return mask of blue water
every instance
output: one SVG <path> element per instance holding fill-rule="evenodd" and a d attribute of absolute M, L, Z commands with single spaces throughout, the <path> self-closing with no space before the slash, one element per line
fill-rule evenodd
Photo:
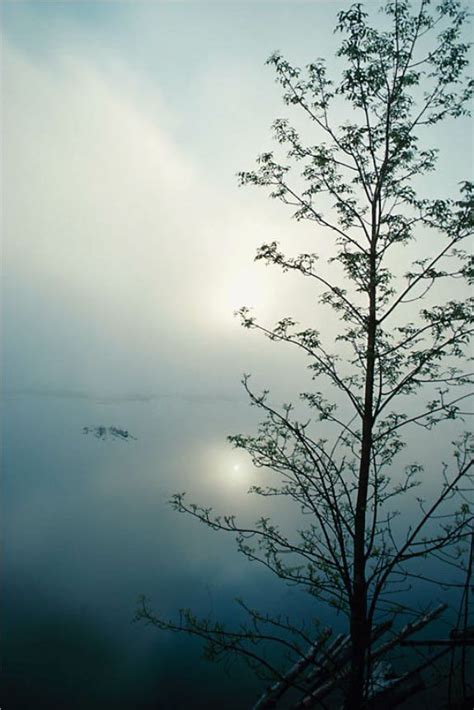
<path fill-rule="evenodd" d="M 321 621 L 337 629 L 343 620 L 329 616 L 309 597 L 275 579 L 270 573 L 238 555 L 231 535 L 215 533 L 192 518 L 173 512 L 168 501 L 173 492 L 188 491 L 189 499 L 227 513 L 240 511 L 246 520 L 256 520 L 267 502 L 250 498 L 245 491 L 259 473 L 226 443 L 226 434 L 253 430 L 257 412 L 250 410 L 245 399 L 168 395 L 141 398 L 126 396 L 104 399 L 76 393 L 16 393 L 6 396 L 3 407 L 2 494 L 3 549 L 2 553 L 3 637 L 2 650 L 3 684 L 2 706 L 9 708 L 237 708 L 250 707 L 265 686 L 244 665 L 210 664 L 202 660 L 201 643 L 133 622 L 139 595 L 146 594 L 153 608 L 165 618 L 176 619 L 179 607 L 235 625 L 242 618 L 234 599 L 242 596 L 249 605 L 271 612 L 288 614 L 295 620 L 321 615 Z M 84 432 L 84 427 L 100 426 L 123 428 L 134 437 L 100 439 Z M 439 587 L 419 594 L 419 604 L 443 601 L 449 595 Z M 431 632 L 446 635 L 449 625 L 440 622 Z"/>
<path fill-rule="evenodd" d="M 61 395 L 16 394 L 5 398 L 3 410 L 3 566 L 4 638 L 2 646 L 4 706 L 9 708 L 180 707 L 247 707 L 263 685 L 245 668 L 203 663 L 199 643 L 132 622 L 139 594 L 146 594 L 157 612 L 174 619 L 178 608 L 190 606 L 198 613 L 234 622 L 239 617 L 233 598 L 243 596 L 251 605 L 301 615 L 301 597 L 237 554 L 231 537 L 215 533 L 171 509 L 167 501 L 174 491 L 189 490 L 190 499 L 205 503 L 212 501 L 224 513 L 252 507 L 246 495 L 249 480 L 233 480 L 234 466 L 246 465 L 225 442 L 226 434 L 248 429 L 249 409 L 245 400 L 219 400 L 165 396 L 146 401 L 100 400 L 66 393 Z M 99 439 L 83 433 L 84 426 L 117 426 L 128 430 L 136 440 Z"/>

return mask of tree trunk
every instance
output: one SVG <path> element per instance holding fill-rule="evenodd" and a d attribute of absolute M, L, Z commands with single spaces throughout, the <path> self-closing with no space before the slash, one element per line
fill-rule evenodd
<path fill-rule="evenodd" d="M 376 248 L 375 209 L 373 209 L 373 230 L 370 257 L 370 272 L 368 288 L 369 298 L 369 313 L 367 323 L 367 341 L 366 370 L 361 452 L 354 526 L 354 548 L 352 596 L 350 608 L 350 631 L 352 652 L 350 680 L 345 705 L 348 710 L 357 710 L 361 708 L 364 700 L 367 677 L 367 659 L 370 642 L 370 625 L 367 615 L 366 552 L 365 548 L 366 514 L 372 446 L 374 377 L 375 363 L 376 321 Z"/>

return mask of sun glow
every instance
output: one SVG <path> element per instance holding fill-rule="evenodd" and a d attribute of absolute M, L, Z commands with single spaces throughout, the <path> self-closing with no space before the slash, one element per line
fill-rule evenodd
<path fill-rule="evenodd" d="M 230 450 L 218 450 L 214 449 L 208 453 L 206 466 L 212 479 L 220 488 L 225 487 L 230 487 L 234 490 L 239 489 L 246 492 L 250 486 L 255 481 L 253 476 L 254 470 L 252 464 L 242 453 Z"/>
<path fill-rule="evenodd" d="M 249 479 L 249 469 L 240 463 L 236 463 L 230 466 L 228 478 L 230 483 L 237 483 L 235 484 L 244 483 L 248 483 Z"/>
<path fill-rule="evenodd" d="M 261 316 L 268 314 L 274 300 L 274 288 L 265 272 L 262 273 L 252 270 L 251 266 L 231 273 L 223 275 L 219 282 L 212 287 L 212 291 L 209 295 L 211 304 L 211 311 L 216 319 L 222 324 L 235 325 L 235 319 L 233 315 L 244 306 L 256 309 Z"/>
<path fill-rule="evenodd" d="M 238 462 L 228 462 L 221 473 L 226 484 L 237 487 L 243 487 L 247 489 L 251 481 L 251 467 L 248 463 Z"/>

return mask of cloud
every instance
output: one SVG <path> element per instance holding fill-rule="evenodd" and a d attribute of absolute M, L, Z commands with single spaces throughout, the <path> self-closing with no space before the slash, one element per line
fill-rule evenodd
<path fill-rule="evenodd" d="M 235 171 L 252 166 L 254 153 L 271 146 L 266 127 L 278 113 L 276 97 L 280 94 L 266 70 L 252 76 L 253 55 L 220 54 L 221 61 L 190 66 L 187 86 L 169 64 L 173 48 L 152 56 L 156 71 L 143 72 L 111 48 L 110 35 L 94 35 L 92 41 L 84 28 L 55 25 L 49 53 L 44 50 L 41 61 L 4 38 L 3 58 L 4 129 L 4 373 L 10 387 L 82 390 L 106 396 L 119 392 L 200 392 L 237 386 L 241 371 L 263 371 L 263 386 L 269 385 L 268 372 L 276 372 L 277 357 L 286 373 L 301 372 L 301 359 L 293 368 L 291 354 L 239 330 L 231 313 L 241 305 L 254 306 L 267 324 L 279 316 L 293 315 L 303 323 L 317 326 L 321 319 L 316 293 L 305 280 L 251 263 L 256 247 L 264 241 L 278 239 L 291 252 L 329 249 L 330 239 L 317 239 L 314 225 L 292 223 L 285 206 L 266 200 L 263 192 L 236 189 Z M 147 14 L 137 12 L 136 21 L 144 30 L 143 42 L 150 44 L 157 31 Z M 340 325 L 333 314 L 325 317 L 324 328 L 333 339 Z M 187 41 L 185 32 L 177 38 L 183 52 Z M 298 375 L 284 376 L 290 390 Z M 263 83 L 273 87 L 264 94 Z M 43 27 L 42 41 L 49 43 Z"/>
<path fill-rule="evenodd" d="M 236 291 L 234 269 L 250 259 L 241 245 L 255 241 L 255 231 L 263 222 L 233 206 L 231 198 L 210 181 L 179 147 L 167 128 L 170 118 L 155 86 L 152 97 L 143 97 L 142 105 L 126 91 L 128 78 L 119 64 L 103 73 L 77 56 L 62 56 L 51 64 L 35 65 L 6 41 L 4 53 L 4 127 L 5 325 L 8 341 L 7 360 L 17 372 L 17 381 L 33 384 L 96 386 L 108 380 L 138 380 L 137 386 L 143 386 L 143 372 L 162 366 L 176 371 L 181 355 L 184 361 L 193 347 L 201 351 L 209 348 L 209 337 L 215 345 L 215 329 L 232 322 L 233 295 Z M 119 90 L 121 77 L 125 90 Z"/>

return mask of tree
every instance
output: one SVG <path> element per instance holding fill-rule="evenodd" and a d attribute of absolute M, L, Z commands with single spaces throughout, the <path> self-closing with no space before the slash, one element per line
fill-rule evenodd
<path fill-rule="evenodd" d="M 346 708 L 362 708 L 371 690 L 373 631 L 387 613 L 392 615 L 404 607 L 394 594 L 411 580 L 429 579 L 421 562 L 435 558 L 441 563 L 463 565 L 462 542 L 468 542 L 474 520 L 467 498 L 472 466 L 472 447 L 467 433 L 456 442 L 452 463 L 443 465 L 442 479 L 430 499 L 418 498 L 419 518 L 406 529 L 396 519 L 395 500 L 414 490 L 425 476 L 435 475 L 416 462 L 406 463 L 402 477 L 398 474 L 404 431 L 417 426 L 430 431 L 451 420 L 464 420 L 470 375 L 463 366 L 472 326 L 472 303 L 447 292 L 445 284 L 472 279 L 472 262 L 462 245 L 473 230 L 473 183 L 464 181 L 457 199 L 419 196 L 420 177 L 436 169 L 437 149 L 423 147 L 419 136 L 440 122 L 466 115 L 474 84 L 466 75 L 468 48 L 462 37 L 468 13 L 457 0 L 442 0 L 435 8 L 429 0 L 421 0 L 413 10 L 407 0 L 389 0 L 383 8 L 383 19 L 373 25 L 361 3 L 339 13 L 336 30 L 343 37 L 337 55 L 345 64 L 337 85 L 327 77 L 325 60 L 317 59 L 302 71 L 276 53 L 268 59 L 284 92 L 284 102 L 305 114 L 313 142 L 305 141 L 286 118 L 274 121 L 275 139 L 288 151 L 284 162 L 270 152 L 260 155 L 256 171 L 240 173 L 240 183 L 268 187 L 272 197 L 291 207 L 295 218 L 315 224 L 315 240 L 330 239 L 334 253 L 325 267 L 318 267 L 318 252 L 286 256 L 276 242 L 264 243 L 255 258 L 310 279 L 319 291 L 321 304 L 333 310 L 341 323 L 333 352 L 315 327 L 300 328 L 292 317 L 282 318 L 273 328 L 260 323 L 246 307 L 239 312 L 245 328 L 258 330 L 273 341 L 291 344 L 307 355 L 315 388 L 299 395 L 311 414 L 303 419 L 292 404 L 279 408 L 270 403 L 269 392 L 254 393 L 247 376 L 242 380 L 251 402 L 266 416 L 255 435 L 229 437 L 232 444 L 249 452 L 255 465 L 275 472 L 279 481 L 272 487 L 253 486 L 253 494 L 285 497 L 301 509 L 303 526 L 289 535 L 264 516 L 252 528 L 242 527 L 234 516 L 214 516 L 210 509 L 188 504 L 182 493 L 172 499 L 176 510 L 191 514 L 213 529 L 236 533 L 238 548 L 251 560 L 258 560 L 284 580 L 301 586 L 317 599 L 347 613 L 350 641 L 350 670 L 344 692 Z M 250 609 L 251 626 L 234 632 L 184 611 L 179 622 L 162 621 L 144 603 L 138 616 L 165 628 L 184 631 L 205 638 L 210 655 L 236 652 L 281 680 L 286 676 L 258 651 L 260 642 L 280 644 L 304 662 L 303 643 L 316 641 L 305 629 Z M 343 105 L 351 118 L 340 125 L 334 117 Z"/>

